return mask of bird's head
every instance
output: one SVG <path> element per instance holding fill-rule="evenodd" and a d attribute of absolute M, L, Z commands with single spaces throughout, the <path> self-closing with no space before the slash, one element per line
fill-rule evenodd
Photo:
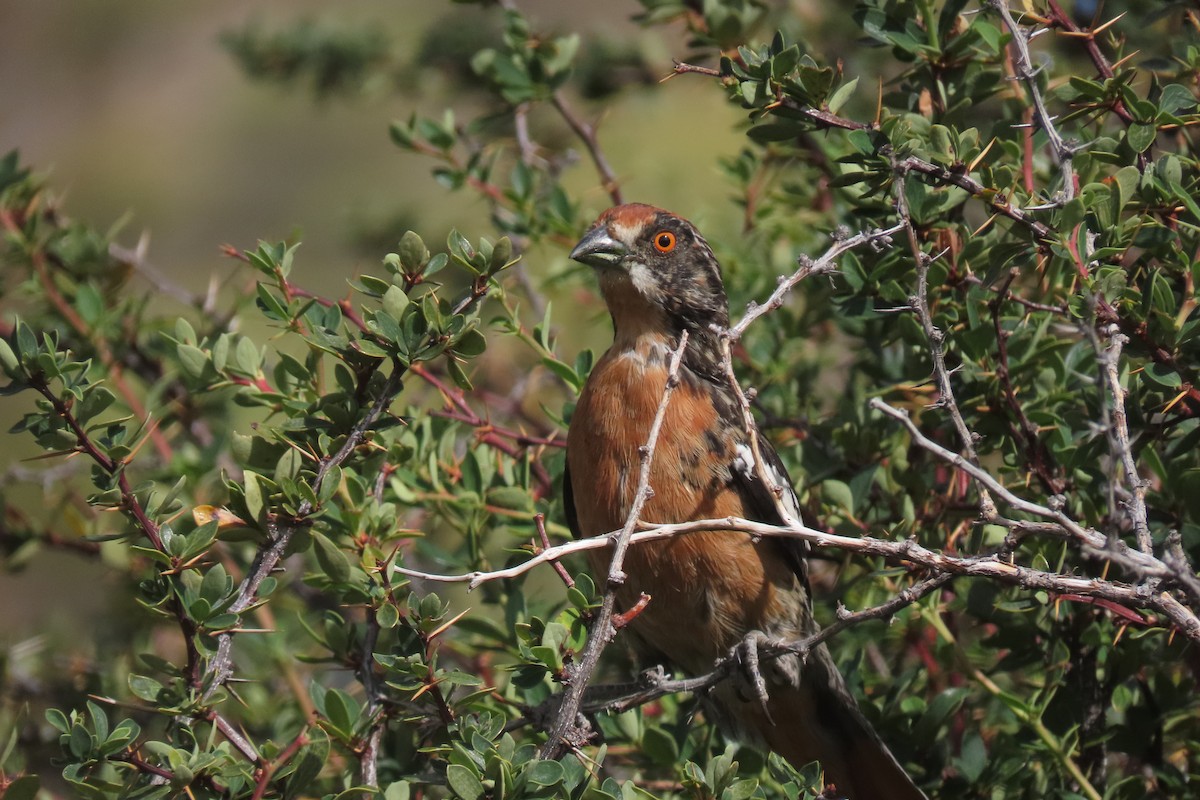
<path fill-rule="evenodd" d="M 670 212 L 645 204 L 627 204 L 610 208 L 600 216 L 570 254 L 570 258 L 596 268 L 600 287 L 619 334 L 623 328 L 663 325 L 675 333 L 687 329 L 698 333 L 710 331 L 712 325 L 728 327 L 728 303 L 717 261 L 710 247 L 690 222 Z"/>

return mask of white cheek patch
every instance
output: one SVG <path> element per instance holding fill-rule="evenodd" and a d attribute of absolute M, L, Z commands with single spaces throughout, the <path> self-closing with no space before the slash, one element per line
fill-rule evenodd
<path fill-rule="evenodd" d="M 658 292 L 657 285 L 653 274 L 650 268 L 643 264 L 639 263 L 635 263 L 630 265 L 628 272 L 631 282 L 635 289 L 642 295 L 646 297 L 654 297 Z"/>

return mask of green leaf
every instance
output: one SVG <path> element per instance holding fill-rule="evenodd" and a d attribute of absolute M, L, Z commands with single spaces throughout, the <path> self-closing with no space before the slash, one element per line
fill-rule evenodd
<path fill-rule="evenodd" d="M 194 379 L 199 379 L 204 375 L 209 362 L 208 356 L 196 346 L 180 344 L 177 349 L 177 354 L 181 365 L 186 374 Z"/>
<path fill-rule="evenodd" d="M 562 765 L 558 761 L 546 760 L 535 761 L 526 774 L 530 782 L 536 785 L 548 787 L 556 785 L 564 779 L 565 775 Z"/>
<path fill-rule="evenodd" d="M 131 693 L 135 696 L 148 702 L 157 702 L 161 694 L 165 691 L 165 687 L 155 679 L 145 676 L 130 674 L 127 680 Z"/>
<path fill-rule="evenodd" d="M 265 526 L 264 505 L 264 499 L 262 489 L 259 482 L 260 477 L 256 472 L 249 470 L 243 470 L 243 485 L 244 497 L 249 515 L 261 526 Z"/>
<path fill-rule="evenodd" d="M 430 254 L 421 237 L 413 231 L 409 230 L 405 232 L 399 243 L 397 251 L 401 265 L 406 273 L 413 274 L 430 259 Z"/>
<path fill-rule="evenodd" d="M 854 514 L 854 502 L 853 493 L 848 484 L 838 480 L 829 479 L 821 482 L 821 490 L 822 496 L 826 503 L 836 508 L 845 509 L 849 514 Z"/>
<path fill-rule="evenodd" d="M 469 377 L 463 368 L 462 364 L 456 359 L 452 358 L 447 360 L 447 369 L 452 379 L 457 386 L 465 391 L 472 391 L 473 385 Z"/>
<path fill-rule="evenodd" d="M 381 303 L 383 309 L 393 320 L 400 320 L 405 310 L 411 302 L 401 287 L 392 284 L 383 295 Z M 387 337 L 392 339 L 399 338 L 394 336 Z"/>
<path fill-rule="evenodd" d="M 482 354 L 485 350 L 487 345 L 486 337 L 476 328 L 468 328 L 461 336 L 455 344 L 453 350 L 458 354 L 468 358 L 472 358 Z"/>
<path fill-rule="evenodd" d="M 1158 101 L 1158 106 L 1161 111 L 1171 114 L 1183 109 L 1194 107 L 1197 103 L 1197 99 L 1191 90 L 1181 84 L 1169 84 L 1163 88 Z"/>
<path fill-rule="evenodd" d="M 10 378 L 16 379 L 21 377 L 20 362 L 12 348 L 6 339 L 0 336 L 0 366 Z"/>
<path fill-rule="evenodd" d="M 336 732 L 348 737 L 354 734 L 361 714 L 361 710 L 357 702 L 346 693 L 338 689 L 330 689 L 325 693 L 324 702 L 324 709 L 330 724 Z"/>
<path fill-rule="evenodd" d="M 961 749 L 961 756 L 953 760 L 968 781 L 973 782 L 979 779 L 987 765 L 987 749 L 981 737 L 974 733 L 970 733 L 964 739 Z"/>
<path fill-rule="evenodd" d="M 261 358 L 259 353 L 253 342 L 247 337 L 239 337 L 234 354 L 235 363 L 239 372 L 249 377 L 254 377 L 258 375 Z"/>
<path fill-rule="evenodd" d="M 23 322 L 18 320 L 16 327 L 16 342 L 21 361 L 26 364 L 30 364 L 35 361 L 36 357 L 40 351 L 37 338 L 31 329 Z"/>
<path fill-rule="evenodd" d="M 49 724 L 61 733 L 67 733 L 70 729 L 70 723 L 66 715 L 60 710 L 56 708 L 48 708 L 45 713 L 45 718 Z"/>
<path fill-rule="evenodd" d="M 758 787 L 758 780 L 750 778 L 737 781 L 724 791 L 721 796 L 722 800 L 747 800 L 754 794 Z"/>
<path fill-rule="evenodd" d="M 836 114 L 841 108 L 850 98 L 858 85 L 859 77 L 855 77 L 838 88 L 829 99 L 827 105 L 829 111 Z"/>
<path fill-rule="evenodd" d="M 335 583 L 345 583 L 350 578 L 350 565 L 347 555 L 322 533 L 314 531 L 312 535 L 315 546 L 314 552 L 318 562 L 324 573 Z"/>
<path fill-rule="evenodd" d="M 376 620 L 380 627 L 386 630 L 394 628 L 399 622 L 400 616 L 398 608 L 392 603 L 385 603 L 378 608 L 376 615 Z"/>
<path fill-rule="evenodd" d="M 1144 368 L 1143 373 L 1146 377 L 1156 384 L 1169 388 L 1179 388 L 1182 384 L 1182 380 L 1178 373 L 1173 369 L 1164 365 L 1154 363 L 1150 363 Z"/>
<path fill-rule="evenodd" d="M 10 782 L 3 796 L 5 800 L 35 800 L 40 790 L 40 781 L 36 775 L 25 775 L 14 779 Z"/>
<path fill-rule="evenodd" d="M 1146 151 L 1153 144 L 1157 133 L 1156 128 L 1153 124 L 1143 123 L 1133 123 L 1128 128 L 1126 132 L 1127 141 L 1134 150 L 1139 153 Z"/>
<path fill-rule="evenodd" d="M 466 767 L 458 764 L 450 764 L 446 771 L 447 784 L 457 797 L 463 800 L 478 800 L 484 795 L 484 787 L 476 774 Z"/>
<path fill-rule="evenodd" d="M 75 305 L 81 318 L 89 325 L 95 325 L 100 319 L 104 310 L 104 305 L 98 289 L 89 281 L 80 284 L 76 293 Z"/>

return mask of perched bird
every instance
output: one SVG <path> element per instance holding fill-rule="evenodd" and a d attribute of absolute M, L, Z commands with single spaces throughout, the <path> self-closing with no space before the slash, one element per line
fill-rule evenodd
<path fill-rule="evenodd" d="M 653 490 L 640 516 L 645 522 L 668 523 L 734 516 L 775 524 L 782 522 L 771 488 L 760 478 L 742 413 L 723 366 L 718 331 L 729 326 L 728 303 L 718 263 L 708 244 L 686 219 L 646 204 L 617 205 L 602 214 L 571 253 L 571 258 L 593 267 L 614 325 L 614 342 L 594 367 L 578 400 L 568 434 L 564 498 L 568 522 L 576 536 L 598 536 L 622 528 L 633 502 L 640 473 L 639 449 L 645 445 L 668 379 L 670 358 L 685 330 L 689 338 L 651 463 L 650 484 Z M 631 546 L 623 563 L 626 579 L 618 591 L 618 608 L 629 609 L 644 591 L 652 599 L 629 626 L 635 652 L 644 660 L 702 675 L 754 635 L 770 640 L 797 640 L 819 629 L 812 616 L 803 545 L 795 540 L 717 530 Z M 730 736 L 771 748 L 797 767 L 819 759 L 838 796 L 858 800 L 917 800 L 924 797 L 863 716 L 823 644 L 803 661 L 793 655 L 761 660 L 759 679 L 765 680 L 768 700 L 745 688 L 754 681 L 725 681 L 710 692 L 705 704 Z M 788 512 L 799 520 L 798 503 L 785 469 L 770 443 L 755 429 L 758 450 Z M 591 551 L 594 570 L 607 573 L 609 551 Z"/>

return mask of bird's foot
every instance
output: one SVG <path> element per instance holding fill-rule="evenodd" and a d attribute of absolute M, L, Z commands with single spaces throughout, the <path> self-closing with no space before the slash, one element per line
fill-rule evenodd
<path fill-rule="evenodd" d="M 738 691 L 748 700 L 757 700 L 768 720 L 773 724 L 768 706 L 769 697 L 766 678 L 761 667 L 760 650 L 777 646 L 782 643 L 758 630 L 749 632 L 730 652 L 728 658 L 740 667 L 740 676 L 749 692 L 743 692 L 741 686 Z"/>
<path fill-rule="evenodd" d="M 664 667 L 662 664 L 657 664 L 652 667 L 646 669 L 641 672 L 637 679 L 637 684 L 641 687 L 650 689 L 659 687 L 666 681 L 668 676 Z"/>

